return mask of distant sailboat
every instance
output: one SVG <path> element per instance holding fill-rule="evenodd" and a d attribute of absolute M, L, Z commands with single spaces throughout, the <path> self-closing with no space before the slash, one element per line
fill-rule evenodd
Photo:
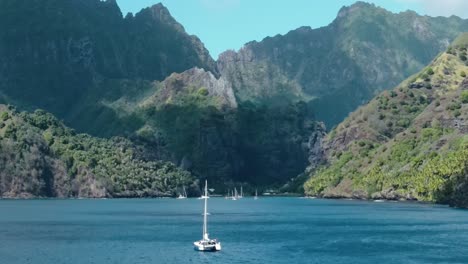
<path fill-rule="evenodd" d="M 194 242 L 195 250 L 202 251 L 217 251 L 221 250 L 221 243 L 216 239 L 210 239 L 209 236 L 207 226 L 207 215 L 208 217 L 207 208 L 207 203 L 208 195 L 207 182 L 206 180 L 205 185 L 204 195 L 202 196 L 205 201 L 204 200 L 203 227 L 203 235 L 201 240 Z"/>
<path fill-rule="evenodd" d="M 237 190 L 238 189 L 234 188 L 233 196 L 230 198 L 233 200 L 237 200 L 238 199 L 238 195 Z"/>
<path fill-rule="evenodd" d="M 233 199 L 234 198 L 233 191 L 229 190 L 228 189 L 227 197 L 226 195 L 225 199 Z"/>
<path fill-rule="evenodd" d="M 243 188 L 242 185 L 240 190 L 241 190 L 240 196 L 238 196 L 238 200 L 239 199 L 243 198 Z"/>
<path fill-rule="evenodd" d="M 202 196 L 201 196 L 196 199 L 205 199 L 206 197 L 202 192 Z"/>
<path fill-rule="evenodd" d="M 257 200 L 258 199 L 258 195 L 257 190 L 256 188 L 255 193 L 254 200 Z"/>
<path fill-rule="evenodd" d="M 185 199 L 187 198 L 187 194 L 185 188 L 185 186 L 183 186 L 183 192 L 179 194 L 180 195 L 176 198 L 179 199 Z"/>

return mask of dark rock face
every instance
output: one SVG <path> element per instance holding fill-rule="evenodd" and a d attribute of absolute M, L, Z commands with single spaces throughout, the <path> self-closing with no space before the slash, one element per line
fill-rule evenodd
<path fill-rule="evenodd" d="M 301 100 L 309 102 L 317 119 L 324 122 L 328 128 L 332 128 L 358 107 L 369 100 L 378 92 L 395 86 L 409 76 L 417 72 L 434 58 L 437 54 L 446 49 L 450 42 L 461 32 L 468 30 L 468 21 L 454 17 L 448 18 L 435 18 L 420 16 L 413 12 L 395 14 L 366 3 L 359 2 L 351 6 L 342 8 L 334 22 L 324 28 L 314 29 L 304 27 L 291 31 L 283 36 L 268 37 L 260 42 L 250 42 L 237 52 L 228 51 L 220 55 L 218 62 L 219 71 L 232 83 L 239 101 L 249 101 L 273 103 L 287 99 L 294 101 Z"/>
<path fill-rule="evenodd" d="M 308 157 L 309 165 L 306 172 L 310 172 L 314 170 L 325 161 L 325 156 L 322 143 L 326 135 L 326 131 L 325 127 L 322 122 L 317 124 L 314 130 L 311 134 L 308 141 L 309 159 Z"/>

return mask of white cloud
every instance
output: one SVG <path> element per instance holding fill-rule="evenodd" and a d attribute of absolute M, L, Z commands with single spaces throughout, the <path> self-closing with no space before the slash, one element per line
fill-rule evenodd
<path fill-rule="evenodd" d="M 230 10 L 239 6 L 240 2 L 240 0 L 199 0 L 200 2 L 204 7 L 213 11 L 225 11 Z"/>
<path fill-rule="evenodd" d="M 455 15 L 459 16 L 463 18 L 468 18 L 468 0 L 395 0 L 398 2 L 406 4 L 416 4 L 422 8 L 422 11 L 429 15 L 434 16 L 448 16 Z"/>

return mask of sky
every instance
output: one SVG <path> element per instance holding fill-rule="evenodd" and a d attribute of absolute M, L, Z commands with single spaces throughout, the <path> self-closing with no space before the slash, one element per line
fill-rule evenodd
<path fill-rule="evenodd" d="M 284 33 L 302 26 L 308 26 L 315 28 L 325 26 L 332 22 L 341 7 L 353 4 L 357 0 L 221 0 L 117 0 L 124 15 L 129 12 L 136 13 L 144 8 L 160 2 L 167 7 L 174 18 L 183 25 L 187 32 L 198 36 L 209 51 L 212 57 L 216 59 L 221 52 L 230 49 L 238 50 L 246 43 L 253 40 L 259 41 L 266 37 Z M 367 0 L 371 3 L 396 13 L 408 10 L 413 10 L 421 14 L 433 16 L 446 16 L 455 15 L 468 19 L 468 0 Z"/>

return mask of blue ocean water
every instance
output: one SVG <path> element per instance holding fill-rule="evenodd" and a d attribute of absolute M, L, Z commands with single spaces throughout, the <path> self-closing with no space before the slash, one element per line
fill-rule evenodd
<path fill-rule="evenodd" d="M 212 238 L 220 238 L 223 248 L 222 252 L 210 253 L 193 251 L 192 242 L 201 238 L 203 201 L 195 199 L 129 199 L 107 200 L 0 200 L 0 264 L 36 264 L 127 263 L 131 264 L 178 263 L 358 263 L 468 263 L 468 210 L 458 210 L 442 206 L 411 203 L 381 203 L 354 201 L 289 198 L 261 198 L 257 200 L 246 198 L 236 201 L 226 200 L 222 198 L 210 198 L 209 203 L 209 229 Z"/>

